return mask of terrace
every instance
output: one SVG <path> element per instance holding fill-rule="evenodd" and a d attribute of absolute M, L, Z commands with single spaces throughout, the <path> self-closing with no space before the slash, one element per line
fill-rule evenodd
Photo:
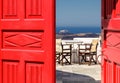
<path fill-rule="evenodd" d="M 63 45 L 64 44 L 71 44 L 72 46 L 72 61 L 71 65 L 65 64 L 64 65 L 58 64 L 56 61 L 56 71 L 57 83 L 100 83 L 101 79 L 101 66 L 99 64 L 101 61 L 101 51 L 100 38 L 73 38 L 73 40 L 63 40 L 61 41 Z M 90 66 L 86 64 L 83 64 L 79 65 L 78 56 L 78 44 L 81 43 L 85 44 L 86 43 L 91 43 L 93 39 L 98 39 L 97 54 L 98 59 L 97 64 L 91 64 Z"/>

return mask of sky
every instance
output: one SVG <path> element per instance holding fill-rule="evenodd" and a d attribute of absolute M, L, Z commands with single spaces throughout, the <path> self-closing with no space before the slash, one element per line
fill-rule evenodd
<path fill-rule="evenodd" d="M 56 0 L 56 25 L 59 26 L 78 26 L 76 27 L 82 26 L 86 27 L 90 26 L 91 27 L 99 27 L 101 22 L 101 0 Z"/>

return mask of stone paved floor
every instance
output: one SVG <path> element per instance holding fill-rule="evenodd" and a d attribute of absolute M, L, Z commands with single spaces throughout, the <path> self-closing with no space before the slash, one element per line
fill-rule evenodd
<path fill-rule="evenodd" d="M 101 79 L 101 66 L 99 65 L 92 65 L 90 66 L 82 64 L 83 65 L 74 64 L 70 65 L 66 65 L 62 66 L 58 64 L 56 66 L 56 83 L 100 83 Z"/>

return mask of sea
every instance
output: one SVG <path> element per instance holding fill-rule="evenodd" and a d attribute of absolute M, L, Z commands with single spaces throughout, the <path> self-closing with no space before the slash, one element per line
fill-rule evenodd
<path fill-rule="evenodd" d="M 75 34 L 78 33 L 101 33 L 101 28 L 99 27 L 56 27 L 56 33 L 58 33 L 62 30 L 69 31 L 67 32 Z"/>

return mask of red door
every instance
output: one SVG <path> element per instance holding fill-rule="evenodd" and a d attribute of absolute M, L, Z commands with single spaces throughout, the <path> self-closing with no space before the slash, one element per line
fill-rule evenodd
<path fill-rule="evenodd" d="M 103 38 L 103 47 L 102 52 L 103 56 L 102 61 L 102 83 L 120 83 L 120 0 L 102 0 L 102 22 Z"/>
<path fill-rule="evenodd" d="M 54 43 L 55 39 L 55 26 L 54 21 L 55 17 L 54 12 L 55 5 L 54 0 L 0 0 L 0 83 L 55 83 L 55 71 L 54 52 L 55 48 Z"/>

